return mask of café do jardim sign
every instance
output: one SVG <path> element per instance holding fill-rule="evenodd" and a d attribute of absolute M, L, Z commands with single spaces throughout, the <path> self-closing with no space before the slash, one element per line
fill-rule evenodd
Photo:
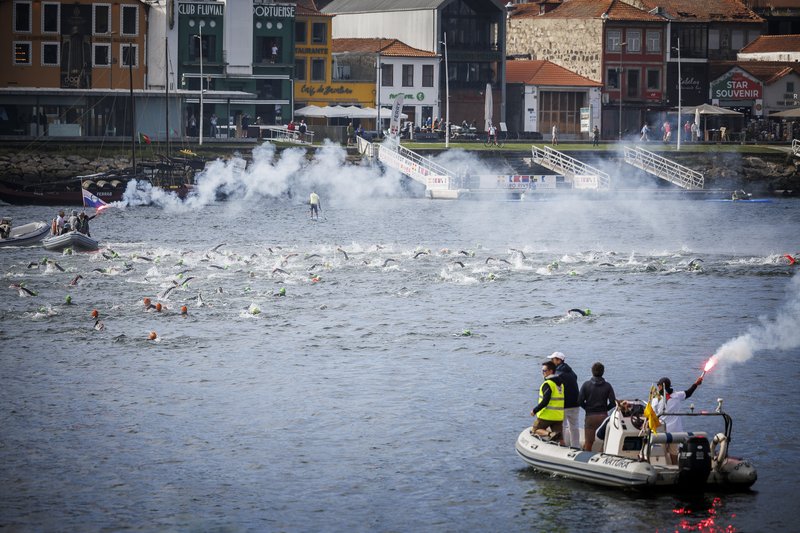
<path fill-rule="evenodd" d="M 762 83 L 741 69 L 735 68 L 710 83 L 711 99 L 721 101 L 744 100 L 762 100 L 763 88 Z"/>

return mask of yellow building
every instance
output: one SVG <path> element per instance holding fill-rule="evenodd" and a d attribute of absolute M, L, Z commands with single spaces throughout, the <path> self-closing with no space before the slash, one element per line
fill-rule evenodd
<path fill-rule="evenodd" d="M 294 91 L 295 109 L 311 105 L 321 106 L 336 105 L 354 105 L 366 107 L 375 106 L 375 83 L 363 82 L 357 83 L 351 82 L 333 73 L 332 44 L 332 15 L 322 13 L 317 9 L 314 0 L 297 0 L 295 30 L 295 58 Z"/>

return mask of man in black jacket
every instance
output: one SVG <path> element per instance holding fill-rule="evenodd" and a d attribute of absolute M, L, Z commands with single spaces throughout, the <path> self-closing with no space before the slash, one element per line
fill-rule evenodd
<path fill-rule="evenodd" d="M 579 392 L 578 405 L 585 410 L 584 435 L 584 450 L 591 451 L 595 438 L 595 433 L 597 429 L 608 416 L 608 411 L 614 407 L 616 402 L 615 394 L 612 385 L 604 380 L 604 364 L 597 362 L 592 365 L 592 378 L 584 383 Z"/>
<path fill-rule="evenodd" d="M 556 351 L 549 358 L 556 366 L 556 371 L 555 375 L 560 377 L 564 386 L 564 443 L 568 446 L 580 448 L 579 419 L 579 409 L 578 398 L 579 390 L 577 382 L 577 376 L 570 366 L 565 363 L 565 355 L 561 352 Z"/>

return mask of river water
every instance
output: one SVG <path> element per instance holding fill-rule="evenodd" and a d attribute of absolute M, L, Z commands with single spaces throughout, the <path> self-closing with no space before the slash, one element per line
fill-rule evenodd
<path fill-rule="evenodd" d="M 206 531 L 471 531 L 762 531 L 794 529 L 797 520 L 798 460 L 796 383 L 800 377 L 800 281 L 783 254 L 800 252 L 800 204 L 795 199 L 753 204 L 645 197 L 583 200 L 573 196 L 526 202 L 442 202 L 399 197 L 378 187 L 374 194 L 348 194 L 347 187 L 322 187 L 323 217 L 313 222 L 298 199 L 267 200 L 257 195 L 183 208 L 171 204 L 110 209 L 91 222 L 102 251 L 61 256 L 35 247 L 0 250 L 3 295 L 0 306 L 0 528 L 16 531 L 177 530 Z M 529 469 L 514 452 L 515 437 L 530 422 L 543 359 L 558 349 L 584 382 L 594 361 L 602 361 L 619 398 L 644 398 L 651 384 L 666 374 L 679 390 L 692 384 L 710 354 L 748 333 L 749 348 L 721 361 L 690 401 L 699 409 L 714 409 L 718 397 L 735 420 L 731 454 L 751 458 L 760 476 L 752 491 L 734 494 L 708 492 L 699 496 L 628 493 L 550 477 Z M 49 208 L 0 206 L 16 223 L 53 217 Z M 165 306 L 161 313 L 143 308 L 145 296 Z M 569 317 L 569 308 L 592 309 L 589 317 Z M 37 296 L 25 296 L 10 285 L 23 284 Z M 96 329 L 91 310 L 96 309 L 104 329 Z"/>

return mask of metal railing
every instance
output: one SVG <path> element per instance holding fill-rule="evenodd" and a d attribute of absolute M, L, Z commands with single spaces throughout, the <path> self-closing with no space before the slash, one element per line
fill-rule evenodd
<path fill-rule="evenodd" d="M 290 132 L 286 126 L 259 126 L 261 133 L 261 138 L 268 140 L 301 144 L 312 144 L 313 142 L 314 133 L 310 131 L 302 133 L 297 130 L 291 131 Z"/>
<path fill-rule="evenodd" d="M 640 169 L 657 176 L 678 186 L 687 189 L 704 189 L 704 175 L 698 172 L 652 152 L 643 149 L 637 146 L 624 146 L 624 158 L 626 162 Z"/>
<path fill-rule="evenodd" d="M 584 163 L 563 153 L 546 146 L 539 148 L 533 145 L 532 149 L 533 161 L 551 170 L 559 172 L 572 179 L 578 176 L 596 176 L 600 188 L 609 188 L 611 183 L 610 176 L 605 172 Z"/>
<path fill-rule="evenodd" d="M 380 144 L 371 142 L 357 135 L 356 140 L 359 152 L 363 155 L 376 158 L 386 165 L 429 187 L 433 186 L 430 178 L 434 178 L 438 188 L 457 188 L 457 184 L 462 182 L 453 171 L 402 146 L 396 141 L 389 139 Z"/>

